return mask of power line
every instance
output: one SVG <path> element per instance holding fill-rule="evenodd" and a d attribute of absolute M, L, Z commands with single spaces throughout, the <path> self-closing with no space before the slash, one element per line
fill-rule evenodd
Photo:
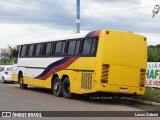
<path fill-rule="evenodd" d="M 139 9 L 149 7 L 153 7 L 155 5 L 152 5 L 148 6 L 143 6 L 137 7 L 126 9 L 122 9 L 110 11 L 105 12 L 101 13 L 95 13 L 85 17 L 81 17 L 83 18 L 87 18 L 93 16 L 93 15 L 102 14 L 110 13 L 115 12 L 126 11 L 134 9 Z"/>

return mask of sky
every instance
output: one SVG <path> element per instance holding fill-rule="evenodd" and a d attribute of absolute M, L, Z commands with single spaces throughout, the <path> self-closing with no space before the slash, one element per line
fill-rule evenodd
<path fill-rule="evenodd" d="M 4 48 L 10 45 L 14 47 L 15 46 L 20 43 L 23 43 L 23 41 L 35 41 L 41 38 L 52 38 L 55 36 L 62 34 L 74 34 L 74 31 L 76 31 L 76 0 L 0 0 L 0 48 Z M 81 0 L 81 31 L 91 31 L 105 29 L 114 30 L 131 31 L 131 32 L 146 36 L 148 40 L 148 45 L 155 45 L 160 43 L 160 13 L 153 18 L 152 17 L 152 10 L 156 4 L 160 4 L 160 0 Z"/>

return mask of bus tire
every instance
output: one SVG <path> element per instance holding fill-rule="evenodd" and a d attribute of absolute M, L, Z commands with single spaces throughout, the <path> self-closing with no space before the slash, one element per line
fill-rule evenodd
<path fill-rule="evenodd" d="M 24 79 L 22 73 L 19 78 L 19 82 L 21 90 L 22 89 L 27 89 L 28 85 L 23 83 L 24 82 L 23 79 Z"/>
<path fill-rule="evenodd" d="M 63 82 L 62 85 L 62 91 L 63 97 L 68 99 L 73 98 L 73 93 L 70 92 L 70 81 L 68 77 L 66 77 Z"/>
<path fill-rule="evenodd" d="M 54 79 L 52 83 L 52 91 L 54 96 L 58 97 L 62 96 L 62 87 L 61 80 L 57 77 L 55 78 Z"/>

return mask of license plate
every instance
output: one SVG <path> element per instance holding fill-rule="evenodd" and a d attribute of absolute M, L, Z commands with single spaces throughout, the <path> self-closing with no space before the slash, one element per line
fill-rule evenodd
<path fill-rule="evenodd" d="M 123 92 L 127 92 L 127 88 L 120 88 L 120 91 Z"/>

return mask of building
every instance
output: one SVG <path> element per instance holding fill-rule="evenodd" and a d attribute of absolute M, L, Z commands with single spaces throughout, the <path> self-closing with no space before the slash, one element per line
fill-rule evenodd
<path fill-rule="evenodd" d="M 9 49 L 7 48 L 0 48 L 0 59 L 5 58 L 9 58 Z"/>

